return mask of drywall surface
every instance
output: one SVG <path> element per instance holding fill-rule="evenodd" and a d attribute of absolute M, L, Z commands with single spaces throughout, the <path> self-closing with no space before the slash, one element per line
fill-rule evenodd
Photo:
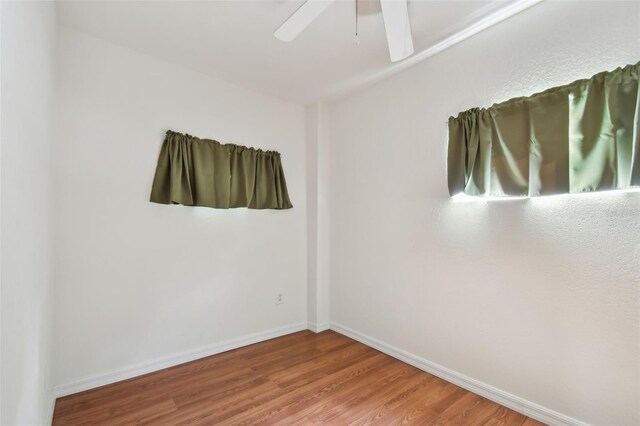
<path fill-rule="evenodd" d="M 175 66 L 68 29 L 61 29 L 59 52 L 59 143 L 56 149 L 56 269 L 55 325 L 57 372 L 56 385 L 65 385 L 190 351 L 285 326 L 306 323 L 306 233 L 305 110 L 301 106 L 281 101 Z M 238 209 L 226 210 L 152 204 L 148 201 L 159 149 L 167 128 L 225 142 L 281 151 L 293 209 L 280 211 Z M 284 304 L 276 305 L 276 293 L 283 292 Z"/>
<path fill-rule="evenodd" d="M 308 316 L 309 328 L 317 332 L 328 329 L 330 324 L 329 320 L 330 264 L 329 242 L 330 232 L 329 220 L 330 212 L 329 203 L 330 193 L 329 189 L 330 159 L 330 141 L 328 133 L 328 113 L 327 106 L 323 104 L 316 104 L 306 108 L 307 148 L 307 227 L 308 301 Z"/>
<path fill-rule="evenodd" d="M 319 128 L 318 111 L 317 107 L 312 106 L 306 108 L 306 166 L 307 186 L 306 190 L 307 198 L 307 303 L 307 318 L 311 328 L 317 327 L 318 307 L 318 267 L 317 263 L 318 249 L 318 178 L 317 156 L 318 148 L 318 134 Z"/>
<path fill-rule="evenodd" d="M 57 24 L 54 4 L 50 2 L 3 2 L 1 26 L 1 166 L 1 285 L 1 387 L 2 425 L 36 425 L 50 422 L 52 403 L 52 289 L 53 285 L 52 252 L 52 217 L 51 152 L 55 135 L 55 114 L 54 110 Z"/>
<path fill-rule="evenodd" d="M 448 197 L 446 178 L 447 118 L 464 110 L 528 94 L 640 60 L 640 4 L 636 2 L 544 2 L 396 76 L 331 106 L 333 178 L 331 209 L 331 321 L 581 421 L 602 425 L 640 425 L 640 192 L 547 197 L 527 200 L 455 202 Z"/>

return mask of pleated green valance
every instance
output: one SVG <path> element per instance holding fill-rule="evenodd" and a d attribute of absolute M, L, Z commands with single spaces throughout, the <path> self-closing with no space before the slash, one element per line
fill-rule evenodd
<path fill-rule="evenodd" d="M 225 209 L 229 208 L 246 207 L 253 209 L 287 209 L 292 207 L 288 193 L 280 155 L 277 151 L 266 151 L 233 144 L 222 144 L 214 140 L 202 139 L 168 130 L 159 157 L 151 194 L 151 202 L 166 204 L 181 204 L 189 206 L 201 206 Z"/>
<path fill-rule="evenodd" d="M 449 120 L 448 175 L 449 191 L 451 195 L 462 193 L 479 196 L 532 196 L 563 193 L 575 193 L 615 189 L 625 189 L 640 185 L 640 137 L 638 128 L 640 105 L 640 94 L 638 87 L 639 63 L 609 72 L 602 72 L 589 79 L 581 80 L 526 97 L 512 99 L 485 109 L 476 108 L 463 112 Z"/>

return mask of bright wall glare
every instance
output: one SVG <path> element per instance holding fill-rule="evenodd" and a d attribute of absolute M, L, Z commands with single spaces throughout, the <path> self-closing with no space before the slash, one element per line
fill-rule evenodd
<path fill-rule="evenodd" d="M 514 197 L 506 196 L 502 197 L 496 196 L 474 196 L 463 193 L 459 193 L 451 197 L 452 201 L 457 203 L 468 202 L 472 203 L 474 202 L 497 201 L 520 201 L 529 199 L 531 197 Z"/>
<path fill-rule="evenodd" d="M 533 197 L 523 196 L 474 196 L 461 193 L 451 196 L 451 200 L 456 203 L 492 202 L 499 201 L 503 202 L 508 201 L 537 200 L 564 200 L 568 198 L 605 198 L 627 193 L 640 193 L 640 186 L 628 189 L 611 190 L 603 191 L 597 191 L 577 193 L 559 194 L 537 196 Z"/>

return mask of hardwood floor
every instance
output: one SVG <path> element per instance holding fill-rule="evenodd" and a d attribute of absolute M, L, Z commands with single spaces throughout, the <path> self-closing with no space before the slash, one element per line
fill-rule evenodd
<path fill-rule="evenodd" d="M 167 369 L 136 378 L 58 399 L 55 406 L 53 425 L 106 425 L 129 424 L 152 425 L 255 425 L 259 424 L 304 425 L 316 424 L 341 425 L 393 425 L 397 424 L 452 425 L 540 425 L 540 423 L 431 375 L 332 331 L 316 334 L 309 331 L 303 331 Z"/>

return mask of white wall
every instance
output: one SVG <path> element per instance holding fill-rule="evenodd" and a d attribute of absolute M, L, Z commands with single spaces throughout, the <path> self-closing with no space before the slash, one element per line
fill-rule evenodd
<path fill-rule="evenodd" d="M 306 327 L 306 235 L 305 108 L 252 92 L 67 29 L 61 29 L 59 55 L 59 143 L 56 148 L 56 265 L 55 330 L 58 385 L 66 385 L 165 357 L 249 335 L 295 325 Z M 167 129 L 244 145 L 281 151 L 293 210 L 221 210 L 152 204 L 148 201 L 160 144 Z M 276 305 L 276 292 L 284 293 L 284 304 Z"/>
<path fill-rule="evenodd" d="M 540 4 L 384 82 L 332 105 L 331 114 L 333 177 L 338 184 L 331 191 L 331 321 L 571 417 L 594 424 L 640 425 L 640 192 L 563 196 L 517 201 L 455 203 L 448 197 L 446 179 L 447 119 L 460 111 L 528 94 L 636 61 L 640 58 L 640 2 L 557 2 L 551 1 Z"/>
<path fill-rule="evenodd" d="M 56 36 L 57 28 L 54 3 L 48 2 L 3 2 L 1 26 L 1 134 L 1 243 L 2 247 L 1 294 L 1 401 L 2 411 L 0 421 L 1 425 L 29 425 L 44 424 L 49 421 L 52 405 L 52 220 L 51 149 L 55 135 L 54 113 Z"/>
<path fill-rule="evenodd" d="M 329 203 L 330 145 L 328 115 L 327 105 L 322 104 L 308 106 L 306 111 L 307 177 L 307 232 L 308 316 L 309 328 L 317 332 L 328 329 L 330 324 L 330 252 L 330 208 Z"/>

